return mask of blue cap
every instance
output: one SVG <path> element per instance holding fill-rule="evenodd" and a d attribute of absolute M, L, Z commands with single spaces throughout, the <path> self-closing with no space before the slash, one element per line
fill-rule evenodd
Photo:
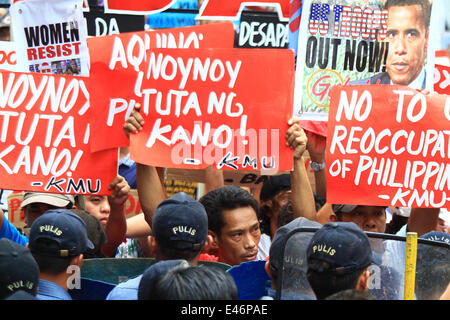
<path fill-rule="evenodd" d="M 53 209 L 47 211 L 41 216 L 35 220 L 30 229 L 29 246 L 31 251 L 41 254 L 45 254 L 58 257 L 71 257 L 83 253 L 88 249 L 94 249 L 94 246 L 87 236 L 86 226 L 83 220 L 77 215 L 69 210 L 63 209 Z M 58 249 L 52 249 L 47 246 L 39 245 L 35 242 L 40 239 L 46 239 L 55 241 L 58 245 Z"/>
<path fill-rule="evenodd" d="M 419 237 L 420 239 L 424 239 L 429 240 L 441 242 L 445 243 L 450 244 L 450 234 L 449 234 L 442 232 L 435 231 L 431 231 Z"/>
<path fill-rule="evenodd" d="M 206 242 L 208 229 L 208 220 L 206 212 L 202 204 L 192 198 L 184 192 L 180 192 L 169 198 L 161 202 L 156 209 L 153 217 L 152 228 L 152 232 L 158 244 L 165 248 L 180 250 L 200 251 Z"/>
<path fill-rule="evenodd" d="M 4 299 L 8 296 L 18 291 L 24 291 L 31 295 L 35 296 L 37 292 L 37 288 L 39 277 L 39 267 L 31 254 L 29 249 L 10 240 L 2 237 L 0 240 L 0 300 Z"/>
<path fill-rule="evenodd" d="M 148 268 L 144 272 L 140 281 L 138 289 L 138 300 L 145 300 L 147 296 L 149 296 L 150 292 L 153 290 L 153 286 L 156 280 L 162 275 L 163 275 L 173 268 L 178 267 L 188 267 L 191 265 L 185 260 L 178 259 L 180 260 L 167 260 L 159 261 L 153 264 Z"/>
<path fill-rule="evenodd" d="M 311 269 L 311 261 L 313 260 L 326 262 L 333 266 L 329 268 L 324 267 L 314 264 L 313 270 L 317 272 L 343 274 L 351 273 L 365 268 L 374 262 L 371 248 L 368 236 L 353 222 L 335 222 L 326 224 L 314 234 L 308 246 L 307 253 L 308 268 Z"/>

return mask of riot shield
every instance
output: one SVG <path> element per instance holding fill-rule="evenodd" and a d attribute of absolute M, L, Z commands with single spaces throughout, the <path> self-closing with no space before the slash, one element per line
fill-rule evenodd
<path fill-rule="evenodd" d="M 403 300 L 405 284 L 406 237 L 381 233 L 366 232 L 370 241 L 374 257 L 374 263 L 368 268 L 370 275 L 368 282 L 369 293 L 378 300 Z M 298 228 L 293 230 L 288 234 L 282 247 L 284 259 L 277 283 L 276 299 L 302 299 L 315 298 L 314 293 L 307 280 L 307 265 L 306 252 L 309 242 L 317 228 Z M 450 243 L 422 239 L 417 240 L 417 259 L 415 267 L 415 300 L 439 299 L 450 281 Z"/>

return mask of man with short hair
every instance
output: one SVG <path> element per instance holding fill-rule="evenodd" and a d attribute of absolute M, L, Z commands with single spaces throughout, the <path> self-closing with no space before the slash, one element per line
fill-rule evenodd
<path fill-rule="evenodd" d="M 212 237 L 211 248 L 217 250 L 218 262 L 226 263 L 232 266 L 249 261 L 256 260 L 258 251 L 258 245 L 261 236 L 260 223 L 258 217 L 259 208 L 258 203 L 246 190 L 236 186 L 226 186 L 211 191 L 198 200 L 205 208 L 208 215 L 208 223 L 209 233 Z"/>
<path fill-rule="evenodd" d="M 180 192 L 171 197 L 167 198 L 158 205 L 152 217 L 152 230 L 153 236 L 150 237 L 150 245 L 157 261 L 166 260 L 177 260 L 182 259 L 187 261 L 193 265 L 197 265 L 199 257 L 207 239 L 208 231 L 208 217 L 202 205 L 183 192 Z M 136 300 L 139 285 L 142 275 L 140 275 L 116 286 L 107 296 L 106 300 Z"/>
<path fill-rule="evenodd" d="M 352 205 L 333 205 L 332 208 L 335 215 L 338 221 L 347 222 L 352 222 L 359 226 L 363 231 L 373 232 L 384 233 L 386 228 L 386 213 L 385 211 L 386 207 L 382 206 L 374 206 Z"/>
<path fill-rule="evenodd" d="M 322 300 L 329 296 L 342 290 L 353 289 L 364 291 L 368 291 L 368 285 L 367 281 L 370 277 L 370 273 L 367 268 L 373 263 L 371 246 L 367 235 L 355 224 L 351 222 L 336 222 L 325 224 L 323 227 L 316 231 L 309 244 L 307 250 L 307 262 L 308 266 L 307 275 L 308 280 L 318 300 Z"/>
<path fill-rule="evenodd" d="M 36 297 L 41 300 L 73 300 L 67 291 L 70 285 L 69 281 L 72 275 L 72 270 L 68 268 L 73 265 L 75 273 L 79 273 L 83 263 L 83 253 L 88 249 L 94 249 L 92 242 L 87 238 L 86 226 L 82 219 L 74 213 L 69 210 L 61 209 L 51 209 L 36 219 L 33 224 L 30 230 L 30 236 L 28 246 L 40 269 L 39 291 Z"/>
<path fill-rule="evenodd" d="M 386 64 L 386 71 L 375 75 L 367 79 L 353 81 L 349 84 L 390 84 L 405 85 L 415 89 L 425 90 L 426 76 L 424 65 L 426 59 L 428 47 L 430 18 L 431 14 L 431 4 L 429 0 L 387 0 L 384 8 L 388 10 L 387 27 L 387 35 L 385 41 L 389 42 L 389 49 Z"/>

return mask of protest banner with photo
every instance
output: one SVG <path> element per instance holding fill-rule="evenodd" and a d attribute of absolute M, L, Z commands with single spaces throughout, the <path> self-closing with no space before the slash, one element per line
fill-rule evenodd
<path fill-rule="evenodd" d="M 140 80 L 136 86 L 136 91 L 142 93 L 141 104 L 141 113 L 145 119 L 143 130 L 137 134 L 132 134 L 130 141 L 130 154 L 132 159 L 139 163 L 170 168 L 201 169 L 212 164 L 216 169 L 233 170 L 292 170 L 292 150 L 286 147 L 285 134 L 288 128 L 287 121 L 291 117 L 294 65 L 294 55 L 292 51 L 281 49 L 199 49 L 195 50 L 173 49 L 159 49 L 152 51 L 144 72 L 140 72 Z"/>
<path fill-rule="evenodd" d="M 218 23 L 198 26 L 139 32 L 92 38 L 88 38 L 88 45 L 91 57 L 91 74 L 88 86 L 91 94 L 92 118 L 97 120 L 92 123 L 94 131 L 98 130 L 104 134 L 92 137 L 91 148 L 92 152 L 116 147 L 129 146 L 129 141 L 123 130 L 123 124 L 133 109 L 136 102 L 142 99 L 142 92 L 135 92 L 140 80 L 139 76 L 155 48 L 181 48 L 185 49 L 212 48 L 233 48 L 234 30 L 231 22 Z"/>
<path fill-rule="evenodd" d="M 404 86 L 378 85 L 341 86 L 332 87 L 327 143 L 327 202 L 335 204 L 348 204 L 411 207 L 450 207 L 450 130 L 450 95 L 426 95 Z"/>
<path fill-rule="evenodd" d="M 384 10 L 384 0 L 373 1 L 359 0 L 304 0 L 303 4 L 297 60 L 296 79 L 296 87 L 294 97 L 294 114 L 302 119 L 322 121 L 327 121 L 330 101 L 329 93 L 332 86 L 340 84 L 390 84 L 392 79 L 393 84 L 413 85 L 412 80 L 417 78 L 417 89 L 433 90 L 434 47 L 437 38 L 432 33 L 433 28 L 424 21 L 416 17 L 422 8 L 418 5 L 408 6 L 395 6 Z M 418 43 L 414 49 L 410 47 L 406 51 L 404 39 L 409 29 L 413 31 Z M 411 72 L 416 75 L 411 79 L 399 79 L 398 73 L 404 76 Z M 405 51 L 401 55 L 397 49 L 400 38 Z M 430 0 L 422 0 L 430 6 Z M 426 71 L 419 74 L 422 69 Z M 436 13 L 431 12 L 431 17 Z M 416 54 L 415 58 L 409 57 Z"/>
<path fill-rule="evenodd" d="M 0 76 L 0 189 L 79 194 L 111 194 L 107 187 L 117 174 L 118 153 L 116 149 L 93 153 L 90 152 L 89 140 L 91 136 L 100 133 L 91 131 L 90 124 L 91 119 L 88 113 L 89 105 L 89 95 L 83 78 L 75 77 L 1 71 Z"/>
<path fill-rule="evenodd" d="M 3 70 L 14 71 L 18 72 L 22 71 L 22 67 L 24 65 L 17 61 L 19 60 L 18 59 L 15 43 L 11 41 L 0 41 L 0 69 Z"/>
<path fill-rule="evenodd" d="M 297 56 L 299 33 L 300 24 L 302 13 L 302 0 L 289 0 L 289 22 L 288 27 L 289 25 L 288 33 L 289 31 L 289 48 L 295 51 L 295 55 Z"/>
<path fill-rule="evenodd" d="M 450 67 L 448 66 L 439 65 L 435 65 L 435 72 L 434 76 L 435 76 L 434 90 L 436 93 L 450 95 Z"/>
<path fill-rule="evenodd" d="M 56 1 L 35 0 L 31 1 L 20 1 L 10 5 L 11 20 L 11 30 L 18 55 L 25 65 L 20 71 L 27 72 L 34 72 L 73 75 L 89 76 L 89 54 L 86 42 L 87 32 L 86 24 L 83 16 L 81 0 L 62 0 Z"/>

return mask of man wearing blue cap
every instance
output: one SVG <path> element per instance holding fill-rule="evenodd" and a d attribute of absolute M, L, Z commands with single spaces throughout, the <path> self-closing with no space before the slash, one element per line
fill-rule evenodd
<path fill-rule="evenodd" d="M 88 249 L 95 249 L 92 243 L 87 236 L 86 226 L 82 219 L 74 213 L 65 209 L 53 209 L 48 211 L 35 220 L 31 228 L 28 246 L 40 269 L 40 277 L 37 298 L 43 300 L 73 300 L 67 291 L 69 289 L 72 273 L 69 267 L 74 266 L 75 272 L 79 271 L 83 263 L 83 253 Z"/>
<path fill-rule="evenodd" d="M 308 246 L 307 253 L 307 278 L 318 300 L 321 300 L 333 294 L 343 290 L 352 289 L 368 291 L 368 280 L 370 277 L 370 273 L 367 268 L 373 263 L 372 252 L 369 240 L 366 234 L 353 222 L 335 222 L 325 224 L 322 228 L 315 232 Z"/>
<path fill-rule="evenodd" d="M 150 237 L 150 246 L 155 255 L 156 260 L 160 261 L 171 260 L 185 260 L 193 265 L 197 265 L 199 257 L 207 239 L 208 233 L 208 220 L 206 212 L 203 206 L 184 192 L 180 192 L 168 198 L 160 203 L 157 207 L 153 215 L 152 224 L 152 237 Z M 121 283 L 112 290 L 107 297 L 107 300 L 136 300 L 139 286 L 142 276 L 142 275 Z"/>

